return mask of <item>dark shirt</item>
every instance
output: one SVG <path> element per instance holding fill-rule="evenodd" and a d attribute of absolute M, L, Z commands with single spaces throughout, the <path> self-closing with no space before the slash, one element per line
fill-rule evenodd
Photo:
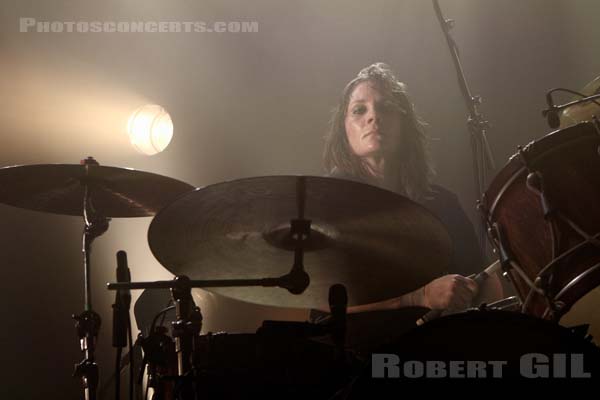
<path fill-rule="evenodd" d="M 418 203 L 426 208 L 440 220 L 445 227 L 451 239 L 453 247 L 453 257 L 446 272 L 468 276 L 482 271 L 485 266 L 484 256 L 478 244 L 477 236 L 469 219 L 461 206 L 457 196 L 449 190 L 437 185 L 431 185 L 431 193 Z M 383 344 L 393 342 L 403 333 L 415 326 L 415 321 L 424 315 L 425 311 L 419 307 L 414 307 L 398 310 L 374 311 L 349 315 L 347 321 L 347 331 L 346 344 L 359 353 L 363 352 L 368 353 L 376 349 Z M 316 310 L 311 310 L 310 317 L 311 321 L 318 323 L 327 321 L 329 314 Z M 335 178 L 361 181 L 352 177 L 338 173 L 330 176 Z"/>
<path fill-rule="evenodd" d="M 426 208 L 440 220 L 448 232 L 453 245 L 453 256 L 447 272 L 467 276 L 480 272 L 484 269 L 485 260 L 472 224 L 461 206 L 459 201 L 456 195 L 450 191 L 438 185 L 431 185 L 431 193 L 418 203 Z M 342 173 L 334 173 L 329 177 L 359 181 L 361 180 Z"/>
<path fill-rule="evenodd" d="M 446 228 L 449 234 L 453 244 L 453 258 L 448 273 L 454 273 L 466 276 L 480 272 L 484 269 L 485 259 L 478 242 L 476 234 L 472 224 L 461 206 L 459 201 L 456 195 L 450 191 L 438 185 L 432 185 L 432 194 L 419 203 L 433 213 L 442 223 Z"/>

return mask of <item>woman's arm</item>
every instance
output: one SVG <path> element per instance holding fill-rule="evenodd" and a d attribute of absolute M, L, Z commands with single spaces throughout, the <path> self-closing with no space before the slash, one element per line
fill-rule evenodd
<path fill-rule="evenodd" d="M 478 286 L 476 282 L 469 278 L 459 275 L 454 274 L 443 276 L 414 291 L 407 294 L 383 301 L 356 306 L 349 307 L 347 313 L 355 313 L 371 311 L 390 310 L 408 307 L 423 307 L 431 309 L 450 310 L 458 310 L 470 307 L 472 301 L 478 292 Z"/>

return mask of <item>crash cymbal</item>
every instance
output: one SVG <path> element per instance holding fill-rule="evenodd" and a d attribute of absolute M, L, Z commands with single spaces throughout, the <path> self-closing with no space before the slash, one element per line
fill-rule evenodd
<path fill-rule="evenodd" d="M 293 240 L 290 236 L 290 220 L 298 217 L 298 179 L 304 180 L 304 218 L 312 221 L 310 238 L 305 245 L 304 267 L 310 278 L 310 284 L 304 293 L 296 296 L 278 287 L 243 287 L 210 289 L 218 293 L 244 301 L 266 305 L 307 308 L 327 308 L 328 287 L 336 283 L 344 284 L 348 290 L 349 305 L 357 305 L 390 298 L 416 289 L 442 274 L 450 261 L 451 249 L 450 237 L 442 223 L 427 210 L 407 198 L 373 186 L 347 180 L 319 177 L 271 176 L 244 179 L 212 185 L 188 193 L 166 207 L 153 219 L 149 229 L 149 242 L 151 250 L 160 263 L 175 275 L 186 275 L 193 279 L 249 279 L 279 277 L 289 272 L 294 261 Z"/>
<path fill-rule="evenodd" d="M 563 128 L 585 121 L 591 120 L 594 115 L 600 119 L 600 98 L 595 103 L 593 102 L 582 103 L 569 107 L 562 111 L 560 118 L 561 123 L 560 127 Z M 580 92 L 586 96 L 590 96 L 596 94 L 600 94 L 600 75 L 584 87 Z M 571 100 L 576 100 L 581 97 L 575 97 Z"/>
<path fill-rule="evenodd" d="M 155 215 L 160 209 L 180 195 L 194 189 L 191 185 L 174 179 L 151 173 L 122 168 L 94 165 L 45 164 L 41 165 L 22 165 L 0 168 L 0 202 L 21 208 L 58 214 L 78 216 L 82 215 L 84 191 L 83 182 L 89 182 L 93 206 L 103 217 L 141 217 Z"/>

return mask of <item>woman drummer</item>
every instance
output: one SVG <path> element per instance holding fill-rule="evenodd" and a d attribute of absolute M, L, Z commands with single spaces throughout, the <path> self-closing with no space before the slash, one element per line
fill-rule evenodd
<path fill-rule="evenodd" d="M 406 307 L 422 307 L 438 310 L 461 310 L 469 307 L 479 290 L 477 283 L 466 276 L 482 271 L 485 263 L 482 252 L 478 245 L 474 230 L 455 194 L 431 182 L 434 172 L 426 151 L 424 126 L 408 96 L 404 84 L 399 82 L 386 64 L 377 63 L 361 70 L 357 76 L 346 85 L 340 102 L 334 113 L 326 139 L 324 161 L 328 173 L 332 177 L 354 180 L 378 186 L 401 194 L 420 204 L 437 216 L 446 227 L 455 246 L 451 274 L 445 275 L 406 295 L 375 303 L 351 307 L 348 311 L 355 312 L 396 309 Z M 499 281 L 493 287 L 500 297 Z"/>

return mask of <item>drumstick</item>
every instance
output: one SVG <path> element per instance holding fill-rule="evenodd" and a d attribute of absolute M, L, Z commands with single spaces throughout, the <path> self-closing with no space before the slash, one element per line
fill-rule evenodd
<path fill-rule="evenodd" d="M 480 285 L 492 274 L 496 272 L 500 269 L 501 265 L 499 260 L 489 266 L 483 271 L 475 275 L 472 279 L 479 285 Z M 440 316 L 444 310 L 437 310 L 432 310 L 427 313 L 422 317 L 416 321 L 416 325 L 419 326 L 436 318 Z"/>

